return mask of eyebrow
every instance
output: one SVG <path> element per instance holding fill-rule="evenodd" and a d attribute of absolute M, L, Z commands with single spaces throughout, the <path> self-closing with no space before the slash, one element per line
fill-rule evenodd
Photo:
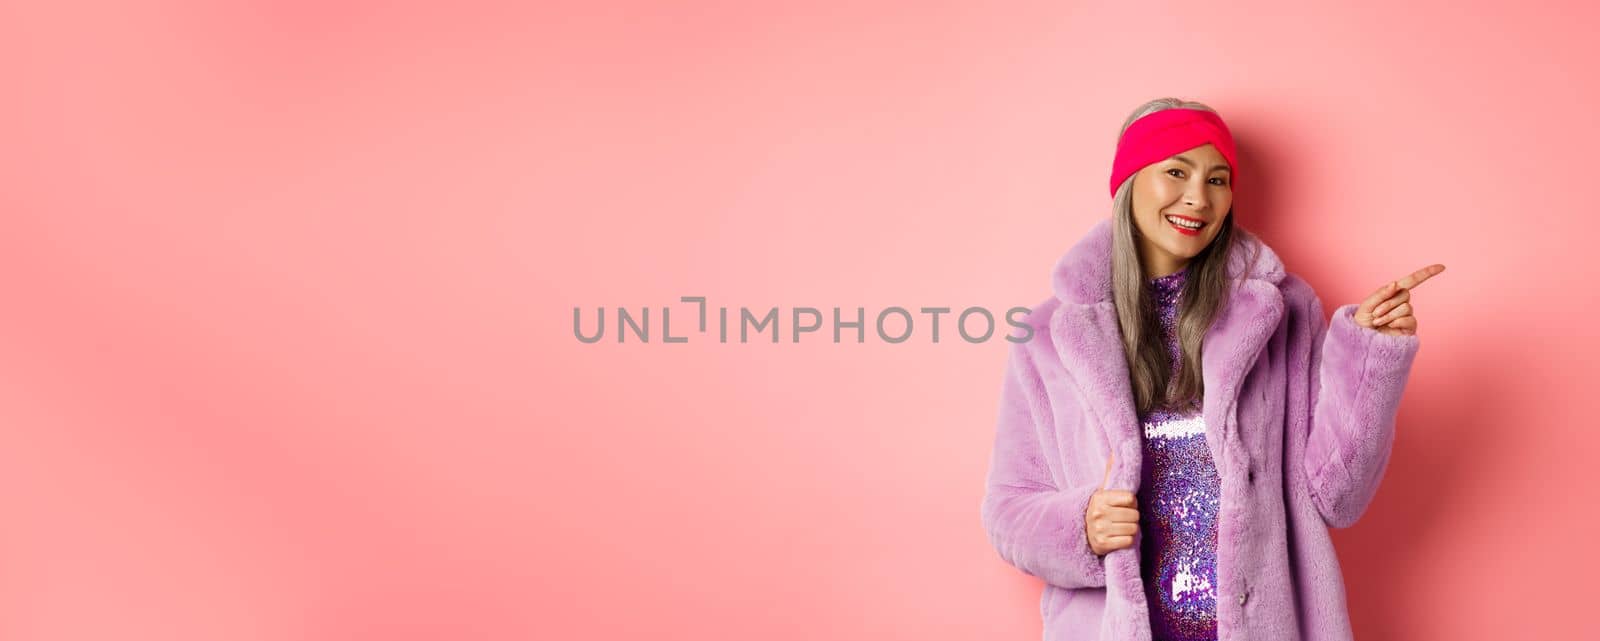
<path fill-rule="evenodd" d="M 1197 166 L 1197 163 L 1186 157 L 1181 155 L 1177 155 L 1172 157 L 1192 167 Z M 1210 169 L 1213 171 L 1220 169 L 1231 174 L 1230 168 L 1226 165 L 1218 164 L 1220 165 L 1215 165 Z"/>

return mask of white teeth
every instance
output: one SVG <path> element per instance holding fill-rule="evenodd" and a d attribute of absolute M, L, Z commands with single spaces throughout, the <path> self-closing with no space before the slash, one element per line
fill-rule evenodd
<path fill-rule="evenodd" d="M 1166 216 L 1166 219 L 1178 225 L 1191 229 L 1197 229 L 1203 225 L 1201 224 L 1170 216 Z"/>

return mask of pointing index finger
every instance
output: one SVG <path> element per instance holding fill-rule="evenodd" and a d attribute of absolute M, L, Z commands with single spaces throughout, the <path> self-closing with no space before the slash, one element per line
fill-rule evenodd
<path fill-rule="evenodd" d="M 1399 289 L 1411 289 L 1432 277 L 1444 271 L 1446 266 L 1440 264 L 1432 264 L 1416 271 L 1397 281 Z"/>

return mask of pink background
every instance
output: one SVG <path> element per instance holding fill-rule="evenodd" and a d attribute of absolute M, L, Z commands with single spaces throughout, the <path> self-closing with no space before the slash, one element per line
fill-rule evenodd
<path fill-rule="evenodd" d="M 978 522 L 1006 343 L 939 342 L 793 343 L 582 344 L 572 336 L 572 308 L 659 308 L 695 294 L 729 307 L 1032 307 L 1047 297 L 1053 261 L 1109 208 L 1104 187 L 1118 125 L 1143 100 L 1167 95 L 1208 101 L 1233 125 L 1247 167 L 1236 209 L 1333 308 L 1429 262 L 1449 268 L 1415 293 L 1422 340 L 1385 485 L 1362 523 L 1336 533 L 1359 639 L 1569 638 L 1594 634 L 1595 432 L 1597 106 L 1595 12 L 1590 4 L 1518 2 L 1493 11 L 1456 3 L 1047 3 L 573 3 L 529 9 L 526 3 L 239 2 L 93 3 L 13 3 L 0 12 L 3 330 L 0 340 L 0 636 L 9 639 L 1038 639 L 1037 581 L 1002 563 Z"/>

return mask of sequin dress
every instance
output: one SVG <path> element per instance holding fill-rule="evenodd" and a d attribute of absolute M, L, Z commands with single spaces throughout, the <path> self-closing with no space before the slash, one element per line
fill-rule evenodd
<path fill-rule="evenodd" d="M 1216 611 L 1216 553 L 1220 479 L 1207 446 L 1200 402 L 1194 401 L 1184 406 L 1156 408 L 1139 417 L 1144 433 L 1142 479 L 1137 495 L 1140 514 L 1142 571 L 1154 641 L 1216 640 L 1217 636 Z M 1180 294 L 1187 275 L 1187 267 L 1166 276 L 1149 279 L 1152 297 L 1157 306 L 1172 368 L 1174 385 L 1181 358 L 1175 328 Z"/>

